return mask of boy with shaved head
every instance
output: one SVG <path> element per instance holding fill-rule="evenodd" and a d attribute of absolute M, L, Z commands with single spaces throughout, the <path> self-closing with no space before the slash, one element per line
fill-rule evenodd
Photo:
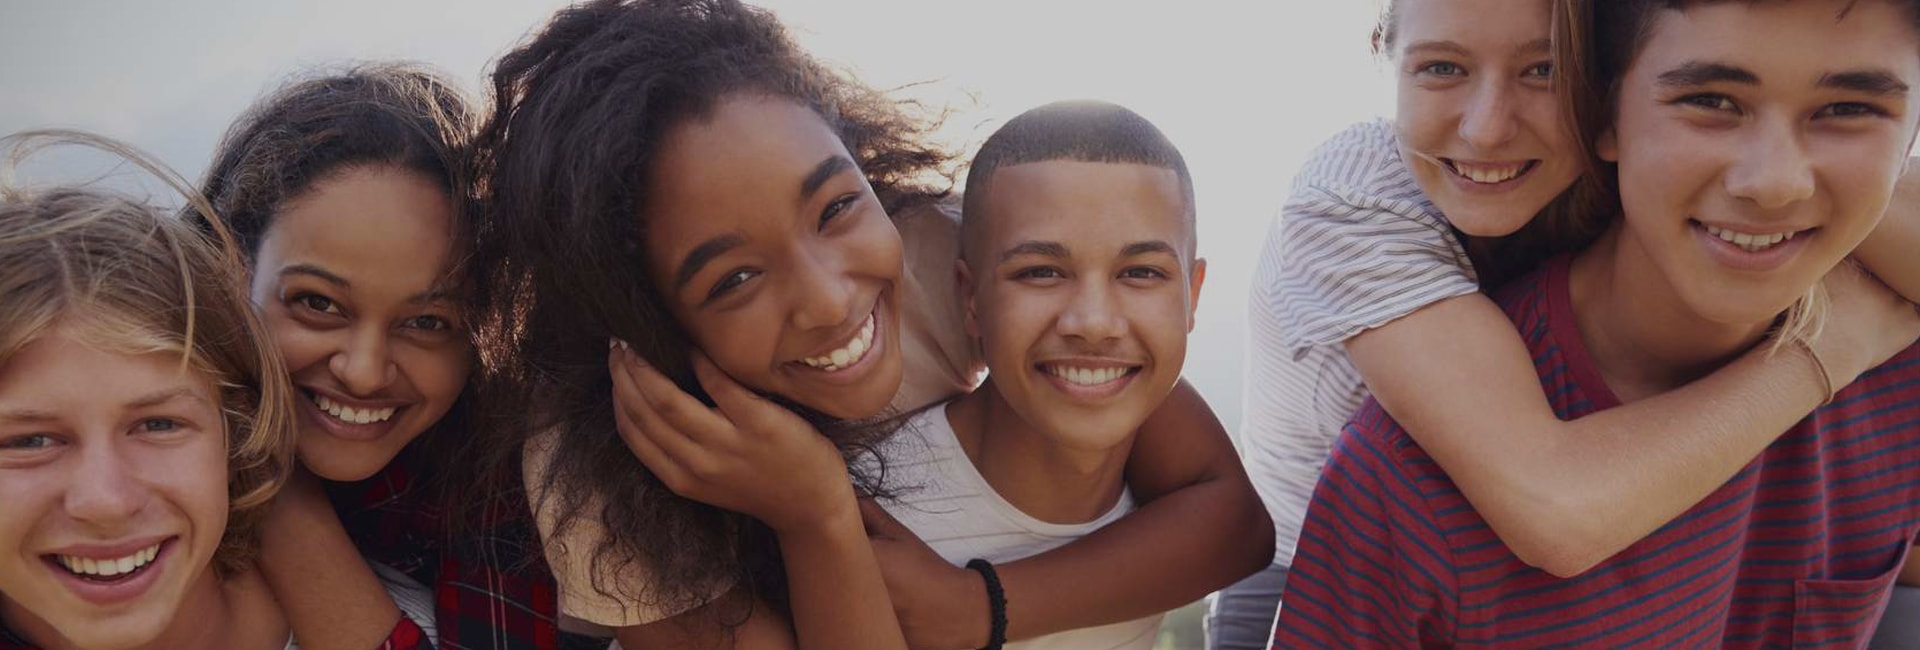
<path fill-rule="evenodd" d="M 989 648 L 1006 638 L 1005 606 L 990 564 L 1030 556 L 1091 533 L 1123 516 L 1135 505 L 1123 479 L 1135 432 L 1179 381 L 1205 264 L 1195 254 L 1193 190 L 1183 157 L 1156 127 L 1128 109 L 1104 103 L 1070 102 L 1037 107 L 1009 121 L 986 142 L 974 160 L 967 184 L 956 273 L 969 333 L 980 344 L 990 377 L 974 392 L 918 414 L 881 449 L 896 495 L 880 504 L 949 562 L 981 572 L 992 614 Z M 1152 648 L 1160 618 L 1157 614 L 1127 622 L 1048 635 L 1012 644 L 1007 648 Z"/>

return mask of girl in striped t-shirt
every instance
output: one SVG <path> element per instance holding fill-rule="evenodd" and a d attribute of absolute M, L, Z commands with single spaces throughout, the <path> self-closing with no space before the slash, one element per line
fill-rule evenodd
<path fill-rule="evenodd" d="M 1275 566 L 1219 594 L 1209 626 L 1213 647 L 1263 647 L 1312 490 L 1334 438 L 1370 391 L 1445 469 L 1491 526 L 1522 560 L 1557 576 L 1576 575 L 1654 531 L 1718 487 L 1835 390 L 1914 341 L 1913 314 L 1872 311 L 1872 297 L 1886 288 L 1866 279 L 1828 278 L 1840 317 L 1806 346 L 1761 346 L 1720 370 L 1664 395 L 1573 421 L 1560 421 L 1549 407 L 1528 355 L 1505 315 L 1480 291 L 1556 252 L 1585 243 L 1602 224 L 1577 223 L 1560 215 L 1594 213 L 1569 208 L 1605 199 L 1603 179 L 1588 172 L 1590 144 L 1576 139 L 1561 108 L 1550 28 L 1561 3 L 1544 0 L 1428 0 L 1389 3 L 1373 42 L 1393 63 L 1398 86 L 1396 120 L 1361 123 L 1327 141 L 1304 165 L 1264 249 L 1252 298 L 1253 340 L 1242 445 L 1246 463 L 1278 529 Z M 1920 218 L 1891 214 L 1856 254 L 1906 297 L 1920 296 L 1920 261 L 1896 255 L 1920 239 Z M 1439 388 L 1471 385 L 1470 393 Z"/>

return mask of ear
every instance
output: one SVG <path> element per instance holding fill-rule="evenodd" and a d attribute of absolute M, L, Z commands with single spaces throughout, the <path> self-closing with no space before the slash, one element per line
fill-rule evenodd
<path fill-rule="evenodd" d="M 1618 163 L 1619 158 L 1616 132 L 1614 126 L 1609 126 L 1600 133 L 1595 142 L 1595 150 L 1598 157 L 1607 162 Z"/>
<path fill-rule="evenodd" d="M 954 264 L 955 294 L 964 309 L 964 323 L 965 331 L 971 339 L 978 340 L 981 335 L 975 307 L 974 283 L 972 281 L 970 269 L 963 255 L 955 259 Z"/>
<path fill-rule="evenodd" d="M 1195 313 L 1196 314 L 1206 274 L 1206 260 L 1202 258 L 1196 258 L 1189 274 L 1189 307 L 1187 332 L 1191 333 L 1196 323 Z"/>

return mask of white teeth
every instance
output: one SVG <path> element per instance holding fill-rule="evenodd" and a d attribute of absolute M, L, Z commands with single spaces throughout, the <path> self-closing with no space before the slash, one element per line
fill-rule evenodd
<path fill-rule="evenodd" d="M 1758 252 L 1769 248 L 1782 242 L 1793 238 L 1796 233 L 1792 232 L 1758 235 L 1739 232 L 1710 225 L 1702 224 L 1709 234 L 1740 247 L 1750 252 Z"/>
<path fill-rule="evenodd" d="M 335 418 L 347 423 L 362 424 L 385 421 L 392 417 L 397 410 L 393 407 L 378 409 L 356 409 L 343 406 L 322 395 L 313 395 L 313 401 L 324 411 Z"/>
<path fill-rule="evenodd" d="M 159 544 L 120 558 L 106 559 L 98 559 L 66 555 L 56 556 L 57 561 L 68 570 L 77 574 L 112 577 L 131 573 L 149 564 L 158 556 Z"/>
<path fill-rule="evenodd" d="M 818 357 L 806 358 L 801 361 L 812 367 L 832 372 L 837 371 L 862 360 L 871 347 L 875 326 L 871 313 L 854 338 L 845 346 Z"/>
<path fill-rule="evenodd" d="M 1045 370 L 1051 374 L 1062 378 L 1073 384 L 1080 385 L 1099 385 L 1114 381 L 1128 374 L 1128 369 L 1112 367 L 1095 369 L 1059 366 L 1045 366 Z"/>
<path fill-rule="evenodd" d="M 1495 184 L 1511 180 L 1519 176 L 1526 168 L 1526 163 L 1505 165 L 1478 165 L 1453 161 L 1452 166 L 1458 174 L 1477 183 L 1486 184 Z"/>

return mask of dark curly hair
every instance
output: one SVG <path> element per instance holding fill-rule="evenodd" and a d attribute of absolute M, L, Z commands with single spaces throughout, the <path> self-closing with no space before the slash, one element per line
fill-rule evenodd
<path fill-rule="evenodd" d="M 608 535 L 594 549 L 556 549 L 591 560 L 595 576 L 613 575 L 636 563 L 650 579 L 646 585 L 595 584 L 593 588 L 671 611 L 682 611 L 710 599 L 713 585 L 742 585 L 777 608 L 786 606 L 784 574 L 770 529 L 749 517 L 677 496 L 636 460 L 616 432 L 607 357 L 608 338 L 619 338 L 695 396 L 705 399 L 687 365 L 691 343 L 654 289 L 643 261 L 646 198 L 642 189 L 662 141 L 674 127 L 709 115 L 724 98 L 745 92 L 786 99 L 816 112 L 845 144 L 890 212 L 938 199 L 951 187 L 949 154 L 925 142 L 934 122 L 802 53 L 772 14 L 731 0 L 600 0 L 562 9 L 534 39 L 501 58 L 493 77 L 494 111 L 479 140 L 489 174 L 480 263 L 489 268 L 482 356 L 500 367 L 502 412 L 522 414 L 490 425 L 487 465 L 497 473 L 518 471 L 518 452 L 529 436 L 547 431 L 559 436 L 546 474 L 530 478 L 543 506 L 557 508 L 560 531 L 584 517 L 602 522 Z M 782 400 L 815 425 L 850 456 L 871 443 L 885 425 L 840 422 Z M 855 472 L 857 488 L 871 495 L 878 479 Z"/>
<path fill-rule="evenodd" d="M 230 226 L 250 266 L 281 208 L 324 181 L 355 169 L 388 168 L 416 174 L 444 190 L 453 206 L 452 236 L 456 273 L 466 274 L 467 286 L 478 283 L 471 257 L 476 188 L 472 143 L 481 118 L 459 86 L 429 66 L 401 62 L 370 62 L 323 69 L 296 76 L 252 105 L 225 133 L 200 188 L 213 210 Z M 436 501 L 446 513 L 472 512 L 473 466 L 466 464 L 475 390 L 469 385 L 446 414 L 400 456 L 418 458 L 427 499 Z M 207 231 L 211 226 L 207 214 L 189 204 L 180 216 Z M 465 522 L 472 517 L 453 517 L 452 522 Z"/>

